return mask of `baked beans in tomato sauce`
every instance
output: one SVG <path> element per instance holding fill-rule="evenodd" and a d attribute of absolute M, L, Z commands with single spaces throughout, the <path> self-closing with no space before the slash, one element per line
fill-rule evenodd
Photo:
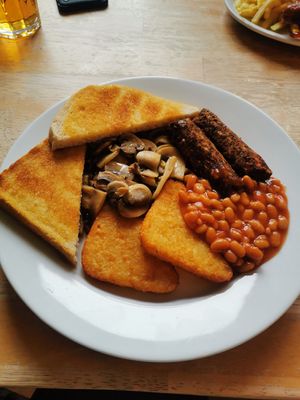
<path fill-rule="evenodd" d="M 185 188 L 179 192 L 180 205 L 183 217 L 187 225 L 209 244 L 212 251 L 223 255 L 227 262 L 239 272 L 247 272 L 257 267 L 275 255 L 283 244 L 289 225 L 289 214 L 285 189 L 280 180 L 272 177 L 267 182 L 256 182 L 248 176 L 242 177 L 245 190 L 234 193 L 228 197 L 222 198 L 216 190 L 212 189 L 208 181 L 191 174 L 185 177 Z"/>

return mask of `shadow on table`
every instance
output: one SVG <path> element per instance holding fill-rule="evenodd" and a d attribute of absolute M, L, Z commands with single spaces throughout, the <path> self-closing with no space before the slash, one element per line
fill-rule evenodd
<path fill-rule="evenodd" d="M 276 41 L 256 33 L 243 26 L 228 16 L 226 23 L 227 26 L 234 39 L 249 50 L 254 52 L 263 58 L 267 58 L 275 63 L 281 64 L 294 70 L 300 70 L 300 47 L 294 46 Z M 273 73 L 270 70 L 270 75 Z"/>

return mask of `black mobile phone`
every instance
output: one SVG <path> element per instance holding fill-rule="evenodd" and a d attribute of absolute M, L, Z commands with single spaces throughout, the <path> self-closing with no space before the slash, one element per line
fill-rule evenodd
<path fill-rule="evenodd" d="M 80 11 L 98 10 L 107 8 L 108 6 L 108 0 L 56 0 L 58 8 L 60 13 L 70 13 Z"/>

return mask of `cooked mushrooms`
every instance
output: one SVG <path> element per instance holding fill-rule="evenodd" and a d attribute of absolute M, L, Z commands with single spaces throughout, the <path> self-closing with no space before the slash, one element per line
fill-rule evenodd
<path fill-rule="evenodd" d="M 152 201 L 156 198 L 162 189 L 166 181 L 171 177 L 176 179 L 183 180 L 186 169 L 183 161 L 178 151 L 171 143 L 167 135 L 162 135 L 162 130 L 158 131 L 152 131 L 149 135 L 149 139 L 144 137 L 140 138 L 133 134 L 128 134 L 115 138 L 107 139 L 89 146 L 87 154 L 86 170 L 84 176 L 84 191 L 87 191 L 86 186 L 97 192 L 102 192 L 113 207 L 117 209 L 121 215 L 127 218 L 132 218 L 140 216 L 146 213 L 150 206 Z M 86 204 L 86 200 L 83 192 L 83 209 Z M 92 213 L 95 217 L 96 207 Z"/>
<path fill-rule="evenodd" d="M 101 209 L 105 201 L 106 197 L 106 193 L 102 191 L 86 185 L 83 185 L 82 190 L 82 207 L 90 213 L 93 218 L 95 218 Z"/>

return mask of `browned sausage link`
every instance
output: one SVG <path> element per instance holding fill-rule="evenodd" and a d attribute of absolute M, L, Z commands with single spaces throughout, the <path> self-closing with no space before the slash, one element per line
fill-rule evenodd
<path fill-rule="evenodd" d="M 260 155 L 255 152 L 233 132 L 212 112 L 206 109 L 202 109 L 199 115 L 194 118 L 193 121 L 196 125 L 202 129 L 206 136 L 210 139 L 236 172 L 241 176 L 248 175 L 252 178 L 259 181 L 263 181 L 267 179 L 271 176 L 272 172 Z"/>
<path fill-rule="evenodd" d="M 203 177 L 209 179 L 210 183 L 215 186 L 224 193 L 227 193 L 242 186 L 242 181 L 214 145 L 196 125 L 189 119 L 184 119 L 169 125 L 172 140 L 177 148 L 178 148 L 189 168 L 199 177 Z"/>

